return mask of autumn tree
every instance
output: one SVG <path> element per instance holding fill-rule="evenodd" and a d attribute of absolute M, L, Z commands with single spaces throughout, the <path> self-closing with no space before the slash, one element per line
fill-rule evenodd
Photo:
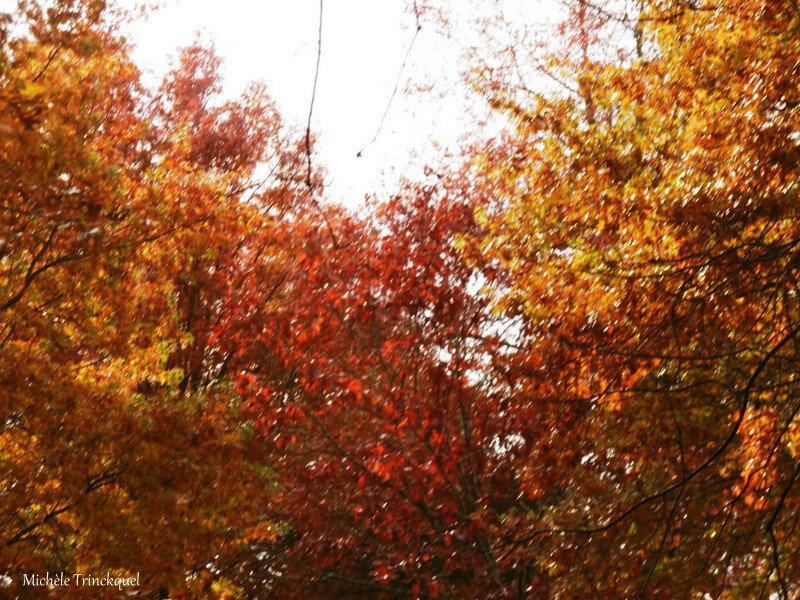
<path fill-rule="evenodd" d="M 478 290 L 478 274 L 454 249 L 458 235 L 479 231 L 473 217 L 474 201 L 457 197 L 456 190 L 409 186 L 397 197 L 374 206 L 368 221 L 344 214 L 332 221 L 338 239 L 325 235 L 326 228 L 310 223 L 308 235 L 294 243 L 301 268 L 282 288 L 291 299 L 251 320 L 238 318 L 264 304 L 257 293 L 236 296 L 230 310 L 235 330 L 226 334 L 252 364 L 239 373 L 238 386 L 257 434 L 269 450 L 277 487 L 269 508 L 270 519 L 284 525 L 279 536 L 242 564 L 240 581 L 252 590 L 276 597 L 485 597 L 518 587 L 518 572 L 507 569 L 496 543 L 516 528 L 512 513 L 520 498 L 520 483 L 514 479 L 515 464 L 529 440 L 540 438 L 545 424 L 516 403 L 517 397 L 500 365 L 513 349 L 508 343 L 514 322 L 494 317 Z M 540 585 L 535 566 L 531 564 L 524 585 Z M 504 523 L 498 515 L 511 515 Z"/>
<path fill-rule="evenodd" d="M 260 519 L 269 477 L 239 415 L 238 398 L 225 375 L 236 357 L 217 355 L 207 342 L 224 298 L 249 275 L 255 254 L 273 252 L 269 234 L 288 213 L 303 206 L 294 174 L 300 158 L 291 131 L 283 126 L 263 87 L 253 86 L 241 100 L 221 101 L 217 59 L 212 51 L 196 46 L 185 51 L 160 90 L 145 90 L 118 29 L 124 15 L 103 1 L 19 2 L 14 13 L 4 15 L 0 75 L 0 203 L 0 373 L 0 483 L 1 573 L 19 586 L 22 573 L 53 571 L 126 574 L 140 572 L 143 588 L 175 594 L 188 586 L 196 593 L 213 584 L 220 595 L 226 584 L 211 563 L 270 533 Z"/>
<path fill-rule="evenodd" d="M 798 361 L 797 249 L 798 103 L 798 10 L 795 2 L 587 2 L 566 2 L 559 41 L 520 64 L 537 66 L 526 74 L 551 82 L 553 93 L 534 93 L 518 79 L 520 70 L 481 70 L 474 79 L 493 106 L 507 115 L 516 127 L 483 154 L 478 171 L 497 199 L 479 215 L 489 234 L 474 238 L 470 247 L 506 270 L 508 278 L 491 292 L 498 309 L 524 313 L 529 362 L 525 372 L 529 401 L 570 416 L 571 431 L 559 440 L 559 456 L 573 455 L 580 460 L 563 462 L 546 511 L 528 513 L 526 525 L 505 544 L 511 557 L 552 564 L 553 594 L 571 597 L 794 597 L 798 594 L 797 479 L 797 390 L 794 372 Z M 518 45 L 506 49 L 508 62 L 527 50 Z M 532 455 L 529 468 L 540 471 L 544 465 Z"/>

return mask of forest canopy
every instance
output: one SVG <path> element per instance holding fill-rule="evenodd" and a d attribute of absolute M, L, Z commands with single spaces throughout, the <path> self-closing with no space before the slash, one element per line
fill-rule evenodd
<path fill-rule="evenodd" d="M 475 0 L 477 46 L 465 54 L 465 80 L 505 127 L 467 132 L 458 165 L 428 164 L 423 182 L 410 177 L 356 211 L 329 200 L 311 125 L 285 122 L 264 84 L 254 83 L 237 99 L 225 94 L 217 52 L 199 43 L 183 49 L 161 84 L 147 85 L 122 32 L 130 13 L 105 0 L 19 0 L 0 20 L 0 593 L 9 598 L 118 598 L 117 587 L 30 587 L 25 576 L 63 573 L 136 580 L 128 595 L 145 598 L 794 598 L 800 595 L 800 379 L 800 291 L 800 10 L 794 0 L 561 0 L 546 38 L 504 16 L 500 2 Z M 449 2 L 409 3 L 419 27 L 454 28 Z"/>

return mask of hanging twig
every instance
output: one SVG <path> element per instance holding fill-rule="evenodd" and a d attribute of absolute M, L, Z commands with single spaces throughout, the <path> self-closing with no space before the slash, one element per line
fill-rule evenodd
<path fill-rule="evenodd" d="M 418 35 L 422 28 L 419 17 L 419 13 L 415 5 L 414 9 L 416 21 L 416 27 L 410 43 L 408 47 L 396 79 L 395 84 L 374 136 L 368 143 L 357 152 L 357 157 L 360 158 L 365 150 L 376 141 L 382 129 L 393 101 L 397 93 L 400 84 L 401 78 Z"/>
<path fill-rule="evenodd" d="M 323 0 L 319 1 L 319 17 L 318 36 L 316 64 L 306 129 L 305 142 L 306 160 L 307 164 L 306 183 L 312 203 L 320 213 L 331 237 L 334 248 L 339 249 L 338 240 L 324 210 L 323 210 L 314 194 L 314 185 L 312 175 L 311 138 L 311 126 L 320 70 L 322 43 L 323 9 Z"/>
<path fill-rule="evenodd" d="M 311 124 L 315 102 L 321 61 L 322 37 L 323 13 L 323 0 L 320 0 L 319 7 L 319 20 L 318 33 L 317 54 L 315 72 L 309 109 L 305 137 L 305 147 L 307 162 L 307 166 L 306 183 L 313 195 L 312 168 L 311 149 Z"/>

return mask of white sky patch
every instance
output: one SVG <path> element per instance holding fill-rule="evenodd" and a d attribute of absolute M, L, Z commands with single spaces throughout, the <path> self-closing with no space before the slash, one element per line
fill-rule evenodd
<path fill-rule="evenodd" d="M 465 107 L 467 91 L 461 80 L 458 49 L 424 22 L 403 72 L 399 72 L 417 25 L 404 0 L 328 0 L 324 2 L 321 66 L 311 130 L 317 134 L 318 162 L 326 168 L 327 197 L 354 207 L 368 194 L 391 193 L 401 175 L 422 178 L 422 165 L 435 161 L 446 149 L 456 150 L 461 133 L 474 130 L 475 119 Z M 199 32 L 201 41 L 213 43 L 223 60 L 224 94 L 235 97 L 253 80 L 265 81 L 285 120 L 303 129 L 308 116 L 317 50 L 319 0 L 293 0 L 289 3 L 272 0 L 171 0 L 147 19 L 130 25 L 127 35 L 135 47 L 134 59 L 145 71 L 149 84 L 160 80 L 181 47 L 191 44 Z M 400 73 L 400 85 L 376 142 L 369 144 L 359 159 L 356 154 L 374 138 Z M 408 89 L 425 88 L 425 92 L 406 94 Z"/>

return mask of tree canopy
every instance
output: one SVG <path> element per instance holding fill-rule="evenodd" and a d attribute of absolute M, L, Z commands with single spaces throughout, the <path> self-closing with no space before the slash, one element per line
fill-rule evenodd
<path fill-rule="evenodd" d="M 103 0 L 21 0 L 0 24 L 0 588 L 7 597 L 120 597 L 117 588 L 32 588 L 23 584 L 25 573 L 140 574 L 140 598 L 792 598 L 800 594 L 800 423 L 800 301 L 797 283 L 800 266 L 800 11 L 794 0 L 562 0 L 544 39 L 525 23 L 506 23 L 497 2 L 482 2 L 478 43 L 488 62 L 471 53 L 465 79 L 507 127 L 491 138 L 473 130 L 461 163 L 421 182 L 407 178 L 390 196 L 371 200 L 358 212 L 327 201 L 312 132 L 283 121 L 264 84 L 252 84 L 238 100 L 224 95 L 218 54 L 198 43 L 183 50 L 160 86 L 146 87 L 121 31 L 127 13 Z M 448 2 L 412 5 L 417 21 L 448 28 Z"/>

